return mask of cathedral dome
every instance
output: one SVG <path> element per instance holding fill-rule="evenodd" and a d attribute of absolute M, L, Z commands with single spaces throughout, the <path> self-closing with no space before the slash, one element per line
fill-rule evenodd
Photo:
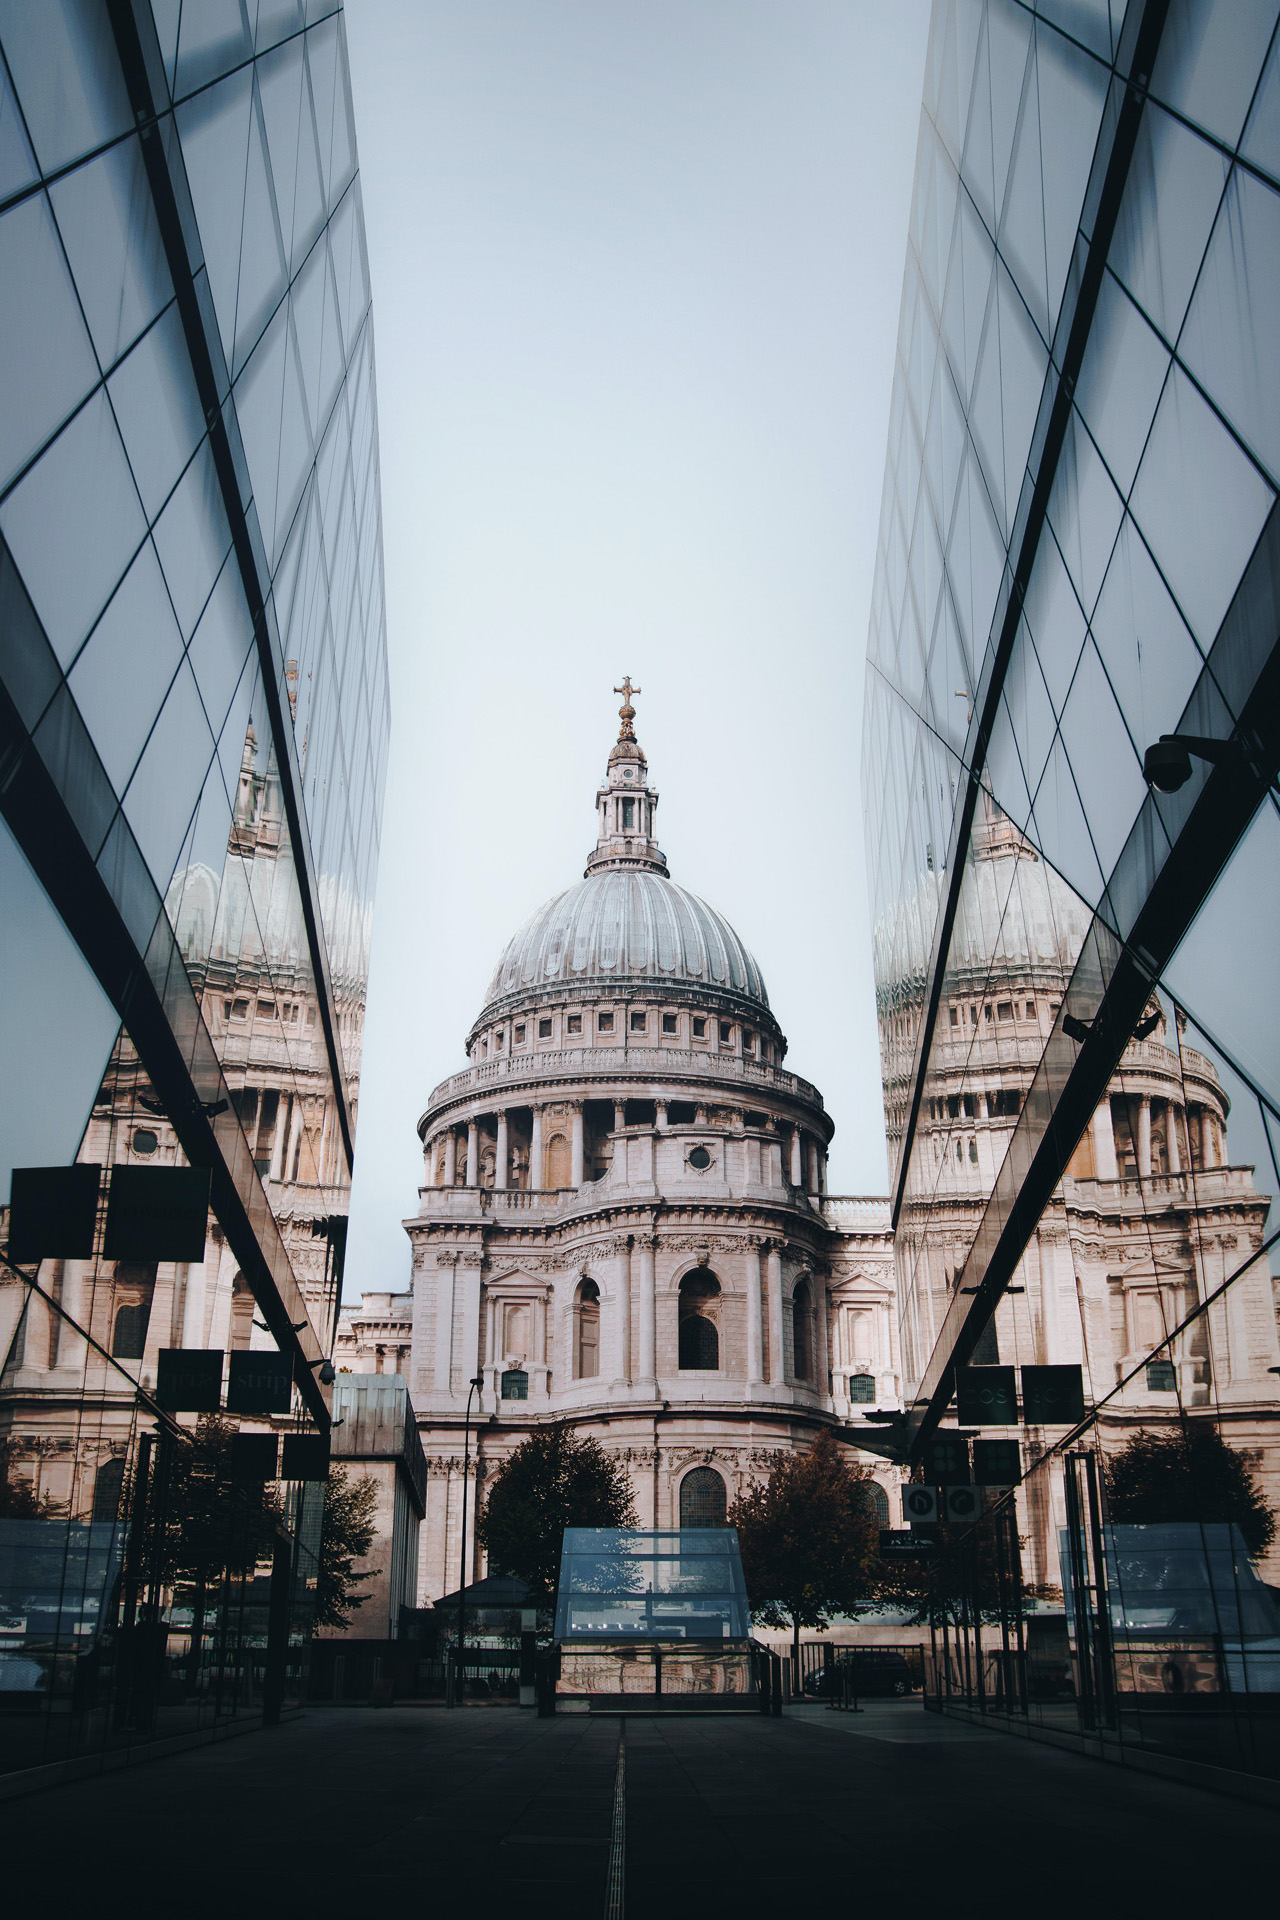
<path fill-rule="evenodd" d="M 627 982 L 686 983 L 717 989 L 769 1006 L 760 968 L 736 932 L 717 911 L 658 872 L 642 868 L 609 868 L 592 873 L 536 910 L 507 944 L 485 994 L 487 1006 L 512 994 L 545 987 Z"/>

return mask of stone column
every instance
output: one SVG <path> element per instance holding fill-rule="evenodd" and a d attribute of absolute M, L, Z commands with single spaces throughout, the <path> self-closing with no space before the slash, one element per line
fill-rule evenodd
<path fill-rule="evenodd" d="M 819 1170 L 819 1151 L 817 1141 L 810 1137 L 808 1144 L 808 1191 L 815 1196 L 820 1191 Z"/>
<path fill-rule="evenodd" d="M 290 1110 L 291 1096 L 282 1096 L 277 1112 L 272 1154 L 268 1178 L 278 1183 L 283 1178 L 282 1165 L 286 1135 L 286 1123 Z"/>
<path fill-rule="evenodd" d="M 295 1158 L 303 1127 L 303 1117 L 302 1102 L 300 1098 L 295 1098 L 293 1106 L 286 1156 L 283 1171 L 283 1178 L 287 1183 L 294 1179 Z"/>
<path fill-rule="evenodd" d="M 434 1390 L 437 1396 L 446 1395 L 450 1392 L 451 1377 L 454 1301 L 454 1266 L 451 1258 L 437 1259 L 436 1272 L 436 1310 L 434 1372 Z"/>
<path fill-rule="evenodd" d="M 423 1184 L 424 1188 L 431 1189 L 436 1186 L 436 1152 L 434 1140 L 428 1140 L 424 1146 L 424 1173 Z"/>
<path fill-rule="evenodd" d="M 747 1300 L 747 1376 L 751 1386 L 764 1383 L 764 1372 L 761 1263 L 758 1243 L 750 1242 L 746 1250 L 744 1262 Z"/>
<path fill-rule="evenodd" d="M 481 1275 L 479 1266 L 461 1268 L 459 1276 L 462 1285 L 455 1290 L 460 1296 L 460 1314 L 461 1358 L 464 1380 L 468 1380 L 478 1372 L 480 1357 Z"/>
<path fill-rule="evenodd" d="M 456 1180 L 456 1157 L 457 1139 L 455 1127 L 450 1126 L 445 1134 L 445 1155 L 443 1177 L 443 1183 L 446 1188 L 454 1187 Z"/>
<path fill-rule="evenodd" d="M 668 1115 L 668 1102 L 664 1100 L 655 1101 L 656 1125 L 659 1130 L 666 1130 L 669 1124 Z"/>
<path fill-rule="evenodd" d="M 625 1126 L 625 1103 L 618 1101 L 614 1101 L 614 1132 L 621 1132 Z"/>
<path fill-rule="evenodd" d="M 654 1239 L 653 1234 L 642 1234 L 635 1237 L 634 1243 L 638 1257 L 637 1289 L 635 1306 L 638 1317 L 638 1367 L 640 1387 L 651 1394 L 656 1394 L 656 1297 Z"/>
<path fill-rule="evenodd" d="M 571 1118 L 571 1184 L 576 1190 L 584 1184 L 584 1114 L 581 1104 L 575 1104 L 572 1109 Z"/>
<path fill-rule="evenodd" d="M 802 1155 L 803 1145 L 801 1131 L 797 1125 L 792 1132 L 790 1146 L 790 1184 L 799 1190 L 803 1184 L 803 1174 Z"/>
<path fill-rule="evenodd" d="M 508 1124 L 507 1112 L 503 1110 L 497 1114 L 497 1136 L 494 1184 L 496 1189 L 506 1189 L 510 1182 Z"/>
<path fill-rule="evenodd" d="M 543 1127 L 541 1106 L 534 1106 L 532 1110 L 532 1128 L 529 1173 L 529 1188 L 541 1190 L 545 1184 L 545 1171 L 543 1153 Z"/>
<path fill-rule="evenodd" d="M 478 1184 L 478 1127 L 476 1119 L 472 1118 L 467 1124 L 466 1164 L 465 1183 L 468 1188 L 475 1188 Z"/>
<path fill-rule="evenodd" d="M 1139 1176 L 1144 1179 L 1150 1178 L 1152 1171 L 1151 1144 L 1151 1102 L 1149 1096 L 1143 1095 L 1139 1101 L 1137 1151 Z"/>
<path fill-rule="evenodd" d="M 631 1376 L 631 1256 L 629 1240 L 623 1240 L 616 1255 L 615 1304 L 615 1351 L 614 1384 L 621 1386 L 630 1385 Z"/>
<path fill-rule="evenodd" d="M 1092 1139 L 1095 1177 L 1101 1180 L 1113 1181 L 1117 1179 L 1118 1173 L 1109 1094 L 1104 1094 L 1094 1111 L 1090 1124 Z"/>
<path fill-rule="evenodd" d="M 769 1379 L 772 1384 L 782 1384 L 784 1377 L 783 1311 L 781 1251 L 775 1242 L 769 1246 L 766 1259 L 766 1272 L 769 1338 Z"/>
<path fill-rule="evenodd" d="M 1182 1172 L 1182 1162 L 1180 1132 L 1180 1111 L 1176 1104 L 1171 1100 L 1166 1103 L 1166 1137 L 1169 1167 L 1171 1173 L 1176 1174 Z"/>

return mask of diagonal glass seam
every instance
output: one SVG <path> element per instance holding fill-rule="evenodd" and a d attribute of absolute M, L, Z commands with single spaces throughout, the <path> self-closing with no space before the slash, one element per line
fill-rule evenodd
<path fill-rule="evenodd" d="M 955 1365 L 964 1363 L 1008 1282 L 1120 1061 L 1136 1021 L 1175 950 L 1267 795 L 1280 762 L 1280 506 L 1275 505 L 1176 730 L 1244 743 L 1238 760 L 1199 766 L 1185 788 L 1173 796 L 1150 792 L 1107 884 L 1108 918 L 1095 914 L 966 1262 L 967 1306 L 958 1293 L 949 1307 L 907 1421 L 916 1448 L 937 1425 L 952 1395 Z M 1093 1029 L 1077 1052 L 1061 1028 L 1068 1013 Z M 1243 693 L 1232 706 L 1223 696 L 1223 685 Z"/>
<path fill-rule="evenodd" d="M 283 654 L 276 629 L 266 550 L 250 493 L 240 485 L 247 469 L 229 377 L 218 340 L 197 294 L 196 279 L 203 266 L 192 260 L 186 236 L 196 228 L 179 142 L 161 139 L 160 117 L 156 111 L 156 93 L 168 100 L 163 63 L 150 9 L 144 0 L 107 0 L 108 16 L 141 135 L 144 161 L 222 494 L 232 533 L 232 544 L 249 607 L 261 668 L 261 681 L 277 757 L 277 771 L 299 879 L 299 894 L 313 973 L 318 984 L 321 1021 L 334 1087 L 339 1125 L 349 1170 L 354 1164 L 354 1128 L 347 1077 L 334 1014 L 336 999 L 326 942 L 317 907 L 318 882 L 301 794 L 302 780 L 284 686 Z"/>
<path fill-rule="evenodd" d="M 1092 207 L 1092 238 L 1078 231 L 1075 257 L 1061 305 L 1055 339 L 1064 341 L 1062 351 L 1051 355 L 1009 552 L 1018 544 L 1017 562 L 1007 559 L 975 700 L 965 760 L 970 770 L 963 801 L 956 815 L 946 864 L 950 876 L 945 903 L 935 928 L 930 994 L 918 1034 L 911 1102 L 893 1201 L 892 1222 L 896 1229 L 904 1198 L 906 1176 L 924 1092 L 924 1082 L 941 996 L 941 970 L 958 912 L 963 863 L 958 857 L 971 838 L 988 747 L 998 719 L 999 703 L 1043 529 L 1048 524 L 1048 504 L 1072 411 L 1074 391 L 1090 334 L 1112 240 L 1132 164 L 1146 98 L 1144 81 L 1153 69 L 1170 0 L 1147 0 L 1127 13 L 1122 51 L 1128 54 L 1128 79 L 1116 73 L 1103 117 L 1083 205 L 1087 214 Z"/>

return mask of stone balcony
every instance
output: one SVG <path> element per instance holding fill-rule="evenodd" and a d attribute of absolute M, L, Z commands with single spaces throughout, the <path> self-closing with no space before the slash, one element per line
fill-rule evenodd
<path fill-rule="evenodd" d="M 811 1083 L 779 1066 L 736 1054 L 722 1054 L 709 1050 L 651 1046 L 559 1048 L 489 1060 L 452 1076 L 432 1090 L 427 1111 L 429 1115 L 452 1102 L 511 1089 L 513 1104 L 524 1104 L 516 1095 L 546 1082 L 626 1082 L 633 1095 L 642 1084 L 658 1081 L 677 1083 L 723 1083 L 726 1090 L 771 1092 L 800 1101 L 822 1111 L 822 1096 Z"/>

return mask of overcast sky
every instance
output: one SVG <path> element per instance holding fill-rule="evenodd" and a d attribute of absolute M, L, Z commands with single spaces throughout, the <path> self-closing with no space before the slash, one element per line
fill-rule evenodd
<path fill-rule="evenodd" d="M 614 685 L 628 672 L 639 688 L 636 729 L 661 796 L 656 828 L 675 879 L 722 910 L 760 962 L 793 1069 L 818 1083 L 835 1122 L 830 1189 L 873 1194 L 887 1187 L 858 778 L 863 666 L 928 12 L 922 0 L 348 0 L 346 12 L 374 298 L 393 723 L 366 1031 L 346 1294 L 409 1285 L 403 1217 L 416 1209 L 422 1157 L 414 1126 L 435 1084 L 464 1064 L 463 1039 L 505 942 L 536 905 L 579 878 L 595 837 L 594 795 L 618 727 Z"/>

